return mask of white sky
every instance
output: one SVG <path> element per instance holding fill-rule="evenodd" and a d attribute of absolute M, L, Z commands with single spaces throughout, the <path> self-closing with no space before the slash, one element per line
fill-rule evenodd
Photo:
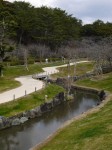
<path fill-rule="evenodd" d="M 73 14 L 73 16 L 77 17 L 77 18 L 82 20 L 84 24 L 85 23 L 91 23 L 96 20 L 99 19 L 104 21 L 105 22 L 110 21 L 108 22 L 112 22 L 112 0 L 25 0 L 23 1 L 30 2 L 33 6 L 38 7 L 43 6 L 41 5 L 52 7 L 58 7 L 65 10 L 70 14 Z M 9 0 L 8 1 L 12 2 L 15 0 Z M 18 0 L 16 1 L 20 1 L 22 0 Z"/>

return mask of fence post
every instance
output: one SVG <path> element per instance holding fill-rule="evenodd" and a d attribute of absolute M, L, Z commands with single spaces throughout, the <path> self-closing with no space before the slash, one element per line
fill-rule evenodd
<path fill-rule="evenodd" d="M 13 100 L 15 100 L 15 93 L 13 96 Z"/>
<path fill-rule="evenodd" d="M 35 88 L 35 93 L 36 91 L 36 86 Z"/>
<path fill-rule="evenodd" d="M 25 97 L 27 95 L 27 91 L 25 89 Z"/>

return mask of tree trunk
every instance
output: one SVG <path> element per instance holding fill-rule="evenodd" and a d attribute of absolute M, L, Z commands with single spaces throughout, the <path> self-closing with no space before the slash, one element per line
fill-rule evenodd
<path fill-rule="evenodd" d="M 27 54 L 28 56 L 26 48 L 24 48 L 24 64 L 27 71 L 29 71 L 28 65 Z"/>

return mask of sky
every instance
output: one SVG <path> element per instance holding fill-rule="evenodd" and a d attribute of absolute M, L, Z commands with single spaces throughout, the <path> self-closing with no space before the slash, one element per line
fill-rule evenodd
<path fill-rule="evenodd" d="M 55 8 L 53 7 L 58 7 L 64 10 L 69 14 L 71 14 L 75 17 L 82 20 L 84 24 L 86 24 L 94 22 L 94 21 L 99 19 L 105 22 L 112 22 L 112 0 L 23 0 L 26 2 L 30 2 L 33 6 L 38 7 L 43 6 L 41 5 Z M 8 1 L 12 2 L 15 0 L 9 0 Z M 21 0 L 16 0 L 19 1 L 23 1 Z"/>

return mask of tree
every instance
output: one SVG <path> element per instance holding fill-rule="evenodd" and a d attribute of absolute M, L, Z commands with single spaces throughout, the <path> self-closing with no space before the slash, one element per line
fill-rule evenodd
<path fill-rule="evenodd" d="M 22 44 L 26 44 L 24 45 L 28 44 L 31 39 L 30 33 L 31 33 L 32 28 L 34 28 L 33 25 L 33 8 L 30 4 L 30 3 L 23 2 L 19 2 L 15 1 L 14 4 L 15 22 L 16 20 L 17 24 L 16 31 L 17 35 L 16 39 L 18 44 L 20 45 Z"/>
<path fill-rule="evenodd" d="M 12 35 L 13 34 L 12 30 L 10 30 L 12 26 L 13 24 L 14 26 L 13 17 L 10 12 L 9 5 L 10 3 L 7 4 L 6 2 L 2 1 L 0 3 L 0 13 L 1 11 L 0 16 L 0 76 L 3 76 L 3 67 L 4 69 L 3 65 L 4 67 L 3 63 L 7 57 L 6 54 L 7 52 L 11 52 L 14 48 L 14 46 L 10 45 L 9 40 L 8 42 L 8 37 Z"/>

